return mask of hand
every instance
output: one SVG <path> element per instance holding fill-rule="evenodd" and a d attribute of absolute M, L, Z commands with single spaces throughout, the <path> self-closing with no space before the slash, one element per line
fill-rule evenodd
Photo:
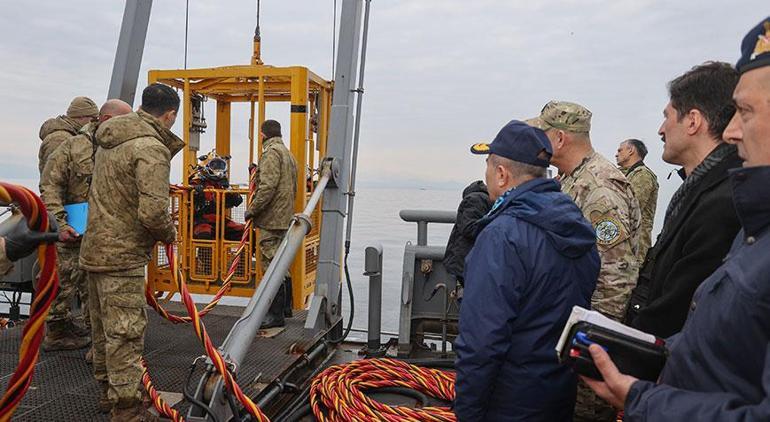
<path fill-rule="evenodd" d="M 600 381 L 582 376 L 580 378 L 600 397 L 617 409 L 622 410 L 625 404 L 626 398 L 631 387 L 638 379 L 634 377 L 620 373 L 608 354 L 600 347 L 594 344 L 589 347 L 590 352 L 595 365 L 603 377 L 605 381 Z"/>
<path fill-rule="evenodd" d="M 244 214 L 244 220 L 247 221 L 251 220 L 255 216 L 250 212 L 252 211 L 247 210 Z"/>
<path fill-rule="evenodd" d="M 14 261 L 31 254 L 40 243 L 53 243 L 57 241 L 59 237 L 57 231 L 58 228 L 53 217 L 49 212 L 49 227 L 50 231 L 46 233 L 30 230 L 27 224 L 27 220 L 22 217 L 17 220 L 5 236 L 5 252 L 8 259 Z"/>
<path fill-rule="evenodd" d="M 66 226 L 58 232 L 58 240 L 61 242 L 70 243 L 74 243 L 80 238 L 80 234 L 71 227 Z"/>

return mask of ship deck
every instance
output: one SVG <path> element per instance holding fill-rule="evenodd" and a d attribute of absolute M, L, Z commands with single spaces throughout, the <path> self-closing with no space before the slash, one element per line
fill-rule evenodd
<path fill-rule="evenodd" d="M 50 420 L 73 421 L 107 421 L 109 416 L 98 413 L 97 402 L 99 391 L 92 374 L 92 367 L 84 360 L 86 349 L 74 351 L 46 352 L 41 350 L 31 385 L 14 416 L 13 421 L 35 421 Z M 170 323 L 148 308 L 148 326 L 145 337 L 145 356 L 154 385 L 175 408 L 184 414 L 189 406 L 181 397 L 193 360 L 205 353 L 191 326 Z M 286 371 L 300 357 L 292 351 L 307 351 L 320 337 L 308 337 L 303 327 L 305 312 L 295 312 L 294 318 L 288 319 L 285 329 L 270 337 L 261 336 L 254 341 L 238 374 L 240 385 L 250 397 L 254 397 L 267 385 Z M 21 341 L 22 329 L 21 325 L 0 332 L 0 386 L 4 392 L 18 361 L 18 350 Z M 202 319 L 214 344 L 221 344 L 243 309 L 239 307 L 220 305 Z M 203 371 L 203 364 L 199 363 L 190 380 L 189 391 L 193 392 Z M 184 314 L 182 307 L 172 302 L 166 307 L 173 313 Z"/>

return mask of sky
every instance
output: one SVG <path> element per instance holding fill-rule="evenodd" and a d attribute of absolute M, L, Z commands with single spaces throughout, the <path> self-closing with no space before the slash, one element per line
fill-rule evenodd
<path fill-rule="evenodd" d="M 735 63 L 743 35 L 767 14 L 766 0 L 677 2 L 653 0 L 474 0 L 373 0 L 363 103 L 358 180 L 361 186 L 415 187 L 457 189 L 484 175 L 484 160 L 468 152 L 470 144 L 491 139 L 507 121 L 535 116 L 550 99 L 579 102 L 593 111 L 592 138 L 595 149 L 612 160 L 619 141 L 631 137 L 643 139 L 651 150 L 646 162 L 659 175 L 659 217 L 680 182 L 676 176 L 666 179 L 674 167 L 661 161 L 662 144 L 657 133 L 667 99 L 666 82 L 708 59 Z M 0 113 L 1 179 L 36 187 L 40 123 L 63 112 L 73 97 L 85 94 L 101 104 L 106 98 L 124 6 L 123 1 L 43 1 L 5 2 L 0 7 Z M 334 0 L 264 0 L 261 8 L 262 59 L 275 66 L 304 65 L 325 78 L 331 78 Z M 256 19 L 255 0 L 190 0 L 188 68 L 247 64 L 251 54 L 251 41 Z M 155 0 L 139 78 L 139 91 L 145 86 L 148 69 L 171 69 L 183 67 L 185 7 L 184 0 Z M 232 149 L 236 159 L 247 151 L 246 107 L 234 110 L 232 137 L 244 141 Z M 203 138 L 203 149 L 213 148 L 213 129 Z M 288 112 L 268 110 L 268 117 L 284 119 Z M 181 174 L 178 158 L 172 171 L 172 180 Z M 206 110 L 213 128 L 213 100 Z M 233 162 L 244 175 L 246 163 Z M 179 135 L 181 122 L 173 128 Z"/>

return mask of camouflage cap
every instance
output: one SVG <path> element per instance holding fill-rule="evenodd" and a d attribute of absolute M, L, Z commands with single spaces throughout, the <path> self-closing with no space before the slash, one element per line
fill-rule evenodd
<path fill-rule="evenodd" d="M 99 115 L 99 111 L 97 106 L 94 101 L 87 97 L 80 96 L 73 99 L 68 108 L 66 115 L 71 118 L 88 117 L 95 117 Z"/>
<path fill-rule="evenodd" d="M 563 101 L 549 101 L 543 108 L 540 115 L 525 121 L 529 125 L 536 127 L 544 131 L 554 128 L 577 133 L 588 133 L 590 130 L 592 113 L 587 109 L 579 104 Z"/>

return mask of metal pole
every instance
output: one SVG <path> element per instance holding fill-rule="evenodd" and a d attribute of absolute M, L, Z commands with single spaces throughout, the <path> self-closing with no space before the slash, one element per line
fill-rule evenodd
<path fill-rule="evenodd" d="M 325 166 L 321 177 L 303 212 L 295 215 L 270 265 L 266 270 L 258 287 L 239 319 L 235 323 L 221 347 L 225 359 L 236 368 L 239 368 L 263 321 L 271 302 L 282 285 L 284 277 L 303 242 L 304 236 L 310 231 L 311 225 L 310 215 L 318 203 L 324 190 L 329 182 L 332 175 L 331 165 L 328 161 Z M 210 396 L 206 401 L 214 413 L 223 420 L 232 416 L 228 407 L 224 405 L 221 377 L 210 367 L 207 374 L 202 377 L 196 392 L 196 398 L 202 400 Z M 198 409 L 193 406 L 188 414 L 188 418 L 194 418 L 202 416 L 197 414 Z M 212 391 L 207 388 L 213 385 Z M 212 383 L 212 377 L 217 381 Z"/>
<path fill-rule="evenodd" d="M 368 340 L 367 345 L 367 349 L 371 352 L 376 352 L 381 346 L 381 337 L 380 339 L 381 325 L 382 289 L 382 271 L 383 253 L 381 244 L 376 244 L 365 247 L 365 258 L 364 275 L 369 277 L 369 302 L 367 336 Z"/>
<path fill-rule="evenodd" d="M 337 327 L 341 319 L 340 296 L 341 265 L 342 249 L 344 241 L 344 219 L 346 215 L 346 202 L 345 193 L 349 187 L 351 148 L 353 133 L 353 105 L 361 29 L 363 0 L 342 0 L 341 20 L 330 127 L 326 155 L 338 161 L 340 168 L 335 187 L 331 187 L 324 192 L 322 208 L 322 217 L 316 287 L 311 300 L 305 328 L 315 331 L 323 331 L 333 327 Z"/>
<path fill-rule="evenodd" d="M 108 99 L 120 99 L 133 106 L 137 84 L 137 80 L 140 68 L 152 4 L 152 0 L 127 0 L 124 12 L 111 80 L 108 92 Z"/>
<path fill-rule="evenodd" d="M 364 75 L 366 58 L 369 20 L 370 6 L 371 0 L 366 0 L 365 6 L 361 52 L 361 61 L 359 71 L 359 78 L 358 87 L 355 91 L 358 93 L 355 116 L 355 122 L 351 168 L 350 185 L 348 192 L 348 211 L 345 246 L 346 252 L 349 251 L 352 230 L 353 214 L 356 180 L 358 152 L 359 144 L 362 103 L 364 91 Z"/>

